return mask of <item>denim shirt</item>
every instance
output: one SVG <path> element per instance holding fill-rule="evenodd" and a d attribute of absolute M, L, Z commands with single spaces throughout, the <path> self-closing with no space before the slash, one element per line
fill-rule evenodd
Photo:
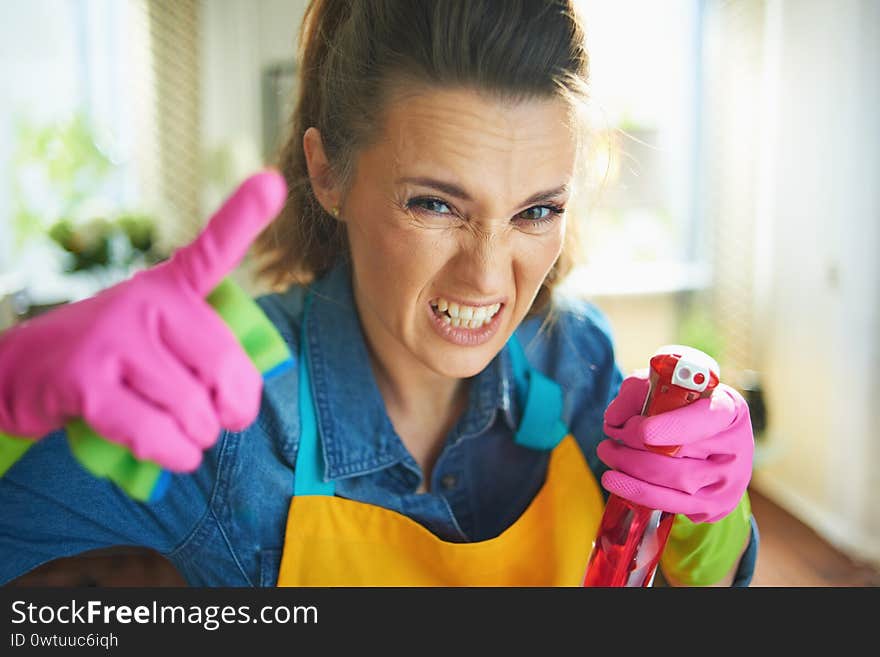
<path fill-rule="evenodd" d="M 274 586 L 277 578 L 293 482 L 300 427 L 296 368 L 265 381 L 258 420 L 241 432 L 224 431 L 193 474 L 174 474 L 163 498 L 151 504 L 138 503 L 108 481 L 91 476 L 71 456 L 63 430 L 44 437 L 0 479 L 0 582 L 8 581 L 50 560 L 99 548 L 124 545 L 150 547 L 168 558 L 191 586 Z M 314 283 L 314 295 L 308 317 L 309 353 L 316 419 L 324 451 L 325 478 L 336 481 L 336 495 L 384 507 L 408 516 L 445 540 L 456 542 L 480 541 L 499 535 L 519 517 L 542 486 L 550 454 L 519 446 L 512 441 L 520 416 L 508 348 L 503 350 L 470 382 L 468 407 L 447 435 L 426 492 L 417 493 L 423 474 L 392 426 L 374 378 L 352 294 L 350 265 L 340 264 Z M 604 410 L 616 394 L 623 377 L 616 364 L 608 323 L 598 309 L 583 300 L 555 299 L 555 322 L 542 327 L 543 317 L 527 318 L 516 331 L 531 365 L 560 384 L 564 393 L 563 419 L 580 446 L 597 481 L 606 467 L 597 459 Z M 292 354 L 297 354 L 306 288 L 294 285 L 284 293 L 261 296 L 257 301 L 287 343 Z M 753 521 L 752 539 L 734 584 L 747 586 L 754 568 L 758 534 Z"/>

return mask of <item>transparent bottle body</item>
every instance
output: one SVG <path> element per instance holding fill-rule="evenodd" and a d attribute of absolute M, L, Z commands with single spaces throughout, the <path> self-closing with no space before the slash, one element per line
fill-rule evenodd
<path fill-rule="evenodd" d="M 638 505 L 615 494 L 611 494 L 605 508 L 591 554 L 589 558 L 583 583 L 584 587 L 650 587 L 672 526 L 675 514 Z M 684 353 L 697 365 L 696 372 L 677 367 L 680 356 L 673 353 L 678 345 L 663 348 L 651 359 L 649 391 L 642 412 L 646 416 L 672 411 L 710 395 L 718 383 L 719 370 L 713 359 L 688 347 Z M 704 389 L 698 391 L 672 383 L 683 371 L 700 383 L 705 382 Z M 649 448 L 672 457 L 680 448 L 672 446 L 661 448 Z M 699 371 L 703 371 L 703 378 L 699 378 Z"/>

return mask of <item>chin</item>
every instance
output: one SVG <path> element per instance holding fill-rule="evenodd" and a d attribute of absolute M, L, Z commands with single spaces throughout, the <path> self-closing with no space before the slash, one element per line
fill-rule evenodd
<path fill-rule="evenodd" d="M 451 378 L 461 379 L 473 377 L 482 372 L 497 354 L 499 350 L 494 348 L 490 345 L 484 345 L 477 349 L 469 349 L 470 353 L 454 353 L 454 351 L 463 351 L 467 348 L 454 347 L 452 353 L 444 354 L 442 358 L 436 358 L 436 354 L 431 360 L 431 369 L 444 376 Z"/>

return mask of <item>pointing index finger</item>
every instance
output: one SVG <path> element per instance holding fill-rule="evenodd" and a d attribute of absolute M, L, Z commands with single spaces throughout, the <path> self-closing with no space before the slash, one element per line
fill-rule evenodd
<path fill-rule="evenodd" d="M 227 274 L 237 267 L 258 235 L 279 213 L 286 199 L 287 189 L 284 179 L 276 170 L 266 170 L 247 178 L 211 218 L 206 226 L 193 242 L 174 253 L 170 266 L 178 271 L 200 297 L 206 297 Z"/>

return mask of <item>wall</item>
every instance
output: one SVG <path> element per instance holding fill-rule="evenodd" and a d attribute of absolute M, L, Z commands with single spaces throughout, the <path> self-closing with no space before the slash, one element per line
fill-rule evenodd
<path fill-rule="evenodd" d="M 602 295 L 592 295 L 588 297 L 606 316 L 611 326 L 615 347 L 616 360 L 626 376 L 638 369 L 644 369 L 657 348 L 663 345 L 677 343 L 678 307 L 674 293 L 637 294 L 608 296 Z"/>
<path fill-rule="evenodd" d="M 262 166 L 261 143 L 261 72 L 265 66 L 294 59 L 298 31 L 306 5 L 306 0 L 216 0 L 202 4 L 202 140 L 209 180 L 203 196 L 203 208 L 207 212 L 213 209 L 242 179 Z"/>
<path fill-rule="evenodd" d="M 203 216 L 208 217 L 244 178 L 265 166 L 262 150 L 261 74 L 265 67 L 294 59 L 299 28 L 308 0 L 214 0 L 202 4 L 202 46 L 201 50 L 202 114 L 201 136 L 205 170 L 202 204 Z M 252 272 L 253 262 L 247 259 L 234 276 L 242 286 L 254 294 L 264 291 L 256 282 Z"/>
<path fill-rule="evenodd" d="M 755 473 L 754 484 L 848 553 L 880 563 L 880 514 L 874 501 L 879 497 L 880 425 L 871 406 L 880 361 L 880 269 L 876 252 L 880 246 L 880 161 L 880 129 L 875 112 L 880 103 L 880 5 L 872 0 L 810 1 L 780 0 L 768 3 L 768 78 L 765 112 L 767 146 L 760 165 L 765 169 L 756 254 L 756 343 L 766 380 L 770 411 L 769 456 Z"/>

